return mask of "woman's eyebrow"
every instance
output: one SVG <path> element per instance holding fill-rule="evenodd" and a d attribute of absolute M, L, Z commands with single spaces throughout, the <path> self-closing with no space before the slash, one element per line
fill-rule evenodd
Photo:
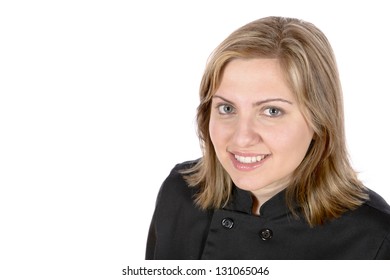
<path fill-rule="evenodd" d="M 215 95 L 211 98 L 219 98 L 224 101 L 226 102 L 234 105 L 234 102 L 231 101 L 225 98 L 218 95 Z"/>
<path fill-rule="evenodd" d="M 294 104 L 290 101 L 282 98 L 270 98 L 272 99 L 267 99 L 255 102 L 254 104 L 253 102 L 253 107 L 256 107 L 261 105 L 265 103 L 272 102 L 282 102 L 287 103 L 291 105 Z M 218 95 L 214 95 L 213 98 L 219 98 L 226 102 L 234 105 L 234 102 L 231 101 L 225 98 Z"/>
<path fill-rule="evenodd" d="M 259 106 L 265 103 L 279 101 L 277 102 L 282 102 L 287 103 L 291 105 L 294 104 L 290 101 L 282 98 L 270 98 L 272 99 L 267 99 L 260 101 L 254 103 L 253 105 L 254 107 Z"/>

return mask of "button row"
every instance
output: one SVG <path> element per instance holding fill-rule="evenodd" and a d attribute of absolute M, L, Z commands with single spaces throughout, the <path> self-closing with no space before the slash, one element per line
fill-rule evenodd
<path fill-rule="evenodd" d="M 267 241 L 265 240 L 269 240 L 273 237 L 273 233 L 271 229 L 265 228 L 261 230 L 260 230 L 259 234 L 262 240 Z M 229 218 L 223 218 L 221 222 L 222 226 L 227 229 L 232 229 L 234 225 L 234 223 L 233 219 Z"/>

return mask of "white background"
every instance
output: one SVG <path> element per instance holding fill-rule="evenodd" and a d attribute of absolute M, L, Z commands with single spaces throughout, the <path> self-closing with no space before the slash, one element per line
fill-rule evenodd
<path fill-rule="evenodd" d="M 113 279 L 120 275 L 122 267 L 144 258 L 145 243 L 157 193 L 162 182 L 176 163 L 201 157 L 194 122 L 201 76 L 209 54 L 224 38 L 237 28 L 260 17 L 276 15 L 302 18 L 315 24 L 325 33 L 332 44 L 338 61 L 344 92 L 348 146 L 353 164 L 365 184 L 390 202 L 390 190 L 387 178 L 390 154 L 389 141 L 389 74 L 390 56 L 388 11 L 383 0 L 365 1 L 166 1 L 88 1 L 84 0 L 50 1 L 1 1 L 0 8 L 0 272 L 7 274 L 7 279 L 17 279 L 33 275 L 42 279 Z"/>

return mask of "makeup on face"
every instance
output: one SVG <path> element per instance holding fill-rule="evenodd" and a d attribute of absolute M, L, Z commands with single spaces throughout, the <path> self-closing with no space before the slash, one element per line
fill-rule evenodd
<path fill-rule="evenodd" d="M 313 136 L 313 131 L 306 121 L 297 103 L 294 95 L 285 80 L 284 76 L 277 59 L 235 59 L 227 64 L 220 85 L 213 96 L 209 127 L 210 136 L 218 159 L 237 187 L 256 193 L 261 193 L 262 190 L 272 189 L 276 192 L 285 187 L 286 180 L 299 165 L 304 158 Z"/>

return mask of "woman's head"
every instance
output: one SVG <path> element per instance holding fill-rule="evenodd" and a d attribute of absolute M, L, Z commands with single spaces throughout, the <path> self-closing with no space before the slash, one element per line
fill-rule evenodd
<path fill-rule="evenodd" d="M 260 203 L 287 186 L 293 173 L 300 164 L 305 156 L 313 137 L 313 130 L 302 113 L 298 102 L 286 81 L 278 59 L 273 58 L 245 59 L 239 59 L 231 60 L 225 67 L 222 80 L 213 96 L 210 109 L 209 136 L 218 160 L 237 187 L 252 192 Z"/>
<path fill-rule="evenodd" d="M 238 186 L 252 191 L 258 180 L 259 187 L 270 182 L 274 179 L 289 185 L 288 191 L 299 203 L 308 205 L 305 210 L 306 217 L 311 216 L 310 212 L 326 208 L 326 206 L 314 206 L 308 201 L 314 197 L 329 197 L 342 192 L 337 184 L 352 186 L 361 184 L 357 179 L 349 163 L 345 146 L 342 95 L 336 63 L 331 46 L 323 33 L 312 24 L 296 19 L 276 17 L 268 17 L 250 23 L 236 30 L 218 46 L 209 59 L 200 87 L 200 103 L 197 116 L 198 132 L 203 148 L 204 156 L 197 168 L 197 183 L 203 182 L 204 191 L 199 195 L 198 202 L 202 205 L 207 204 L 217 206 L 223 204 L 216 202 L 216 198 L 226 200 L 230 192 L 229 178 L 233 179 Z M 341 195 L 355 206 L 359 199 L 353 199 L 348 195 Z M 261 174 L 260 169 L 268 165 L 274 170 Z M 261 181 L 272 172 L 276 174 L 267 181 Z M 215 185 L 213 190 L 208 189 L 206 181 Z M 278 99 L 277 101 L 262 103 L 266 99 Z M 253 160 L 253 165 L 244 163 Z M 290 158 L 287 150 L 291 149 Z M 257 176 L 251 177 L 257 171 Z M 262 106 L 251 106 L 257 104 Z"/>

